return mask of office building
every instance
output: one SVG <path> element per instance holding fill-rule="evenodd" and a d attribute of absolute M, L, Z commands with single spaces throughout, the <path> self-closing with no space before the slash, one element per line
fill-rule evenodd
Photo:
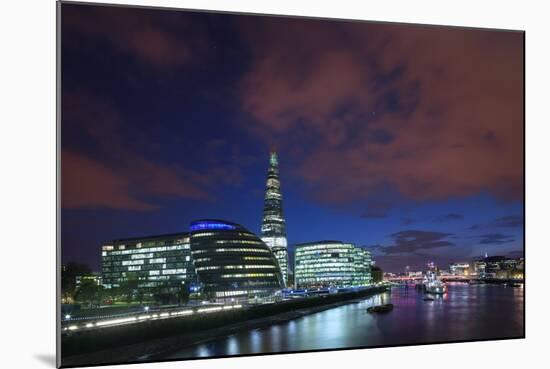
<path fill-rule="evenodd" d="M 464 262 L 457 262 L 449 264 L 449 268 L 450 274 L 454 276 L 468 276 L 470 273 L 470 267 L 471 269 L 470 263 Z"/>
<path fill-rule="evenodd" d="M 196 280 L 189 241 L 189 235 L 185 233 L 172 234 L 114 240 L 102 246 L 102 282 L 105 288 L 115 288 L 130 280 L 137 281 L 137 288 L 152 293 L 154 288 L 161 287 L 175 293 L 180 289 L 190 285 Z"/>
<path fill-rule="evenodd" d="M 363 286 L 372 283 L 371 276 L 371 255 L 369 251 L 358 247 L 350 243 L 345 243 L 338 241 L 320 241 L 318 242 L 305 243 L 296 245 L 294 276 L 296 288 L 314 288 Z"/>
<path fill-rule="evenodd" d="M 198 220 L 190 224 L 190 244 L 196 272 L 203 292 L 208 299 L 224 302 L 228 299 L 252 302 L 250 303 L 276 299 L 284 285 L 283 278 L 277 260 L 269 247 L 254 234 L 240 225 L 222 220 Z"/>

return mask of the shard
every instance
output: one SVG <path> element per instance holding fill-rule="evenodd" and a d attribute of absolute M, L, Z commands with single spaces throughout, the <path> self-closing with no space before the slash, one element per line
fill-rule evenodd
<path fill-rule="evenodd" d="M 279 177 L 278 158 L 276 152 L 271 152 L 265 194 L 265 198 L 261 231 L 261 239 L 270 247 L 278 262 L 284 279 L 285 287 L 288 283 L 288 257 L 286 231 L 285 221 L 283 213 L 281 187 Z"/>

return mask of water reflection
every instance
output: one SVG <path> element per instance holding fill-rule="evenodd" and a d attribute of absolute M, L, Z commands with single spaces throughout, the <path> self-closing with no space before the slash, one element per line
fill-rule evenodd
<path fill-rule="evenodd" d="M 386 293 L 368 298 L 360 302 L 345 305 L 265 328 L 235 334 L 225 338 L 183 349 L 170 357 L 178 358 L 308 350 L 319 349 L 388 345 L 513 337 L 520 337 L 523 333 L 523 289 L 489 285 L 450 284 L 446 296 L 434 296 L 434 301 L 423 301 L 424 295 L 413 288 L 394 288 L 391 293 Z M 390 314 L 374 315 L 366 313 L 366 307 L 392 302 L 395 308 Z"/>
<path fill-rule="evenodd" d="M 239 346 L 236 337 L 233 335 L 232 335 L 228 337 L 227 342 L 227 346 L 226 351 L 228 355 L 234 355 L 239 354 Z"/>

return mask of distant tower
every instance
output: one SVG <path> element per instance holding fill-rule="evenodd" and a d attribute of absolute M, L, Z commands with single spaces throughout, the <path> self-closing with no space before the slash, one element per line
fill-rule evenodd
<path fill-rule="evenodd" d="M 261 238 L 271 249 L 278 261 L 286 287 L 288 278 L 288 257 L 286 231 L 285 221 L 283 216 L 282 201 L 282 197 L 279 178 L 278 159 L 276 152 L 271 152 L 266 186 L 265 197 L 261 230 Z"/>
<path fill-rule="evenodd" d="M 484 257 L 487 258 L 488 258 L 488 255 L 486 251 Z"/>

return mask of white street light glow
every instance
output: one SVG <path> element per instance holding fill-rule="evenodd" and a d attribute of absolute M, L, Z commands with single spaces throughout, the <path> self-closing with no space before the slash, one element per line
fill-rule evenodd
<path fill-rule="evenodd" d="M 226 305 L 224 306 L 211 306 L 197 309 L 196 311 L 192 309 L 152 314 L 143 315 L 114 319 L 92 322 L 86 324 L 80 327 L 76 325 L 73 325 L 63 328 L 64 331 L 71 330 L 76 330 L 80 328 L 99 328 L 107 326 L 125 324 L 138 323 L 138 322 L 153 318 L 161 318 L 183 316 L 191 315 L 195 313 L 209 313 L 229 310 L 234 309 L 242 308 L 242 305 Z"/>
<path fill-rule="evenodd" d="M 198 310 L 199 313 L 206 313 L 211 312 L 218 311 L 222 310 L 222 307 L 211 307 L 209 308 L 203 308 Z"/>
<path fill-rule="evenodd" d="M 96 326 L 101 326 L 117 324 L 132 322 L 138 319 L 135 317 L 128 317 L 130 318 L 112 319 L 114 320 L 101 321 L 96 323 Z"/>

